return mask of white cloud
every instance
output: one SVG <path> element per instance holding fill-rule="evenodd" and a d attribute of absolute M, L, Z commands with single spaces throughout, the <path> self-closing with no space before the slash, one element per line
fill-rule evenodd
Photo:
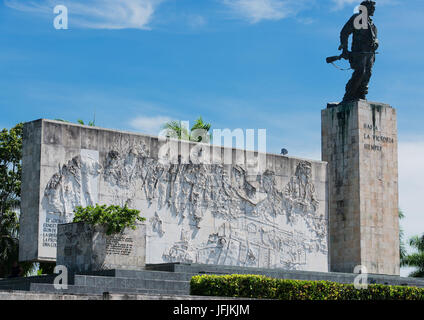
<path fill-rule="evenodd" d="M 401 223 L 405 233 L 405 241 L 414 235 L 420 235 L 424 233 L 424 222 L 422 198 L 424 194 L 424 169 L 423 165 L 424 161 L 424 137 L 419 139 L 407 140 L 399 142 L 399 194 L 400 208 L 404 211 L 405 217 Z M 402 275 L 404 276 L 410 273 L 413 270 L 409 268 L 402 269 Z"/>
<path fill-rule="evenodd" d="M 163 125 L 167 122 L 171 120 L 171 118 L 162 116 L 149 117 L 143 116 L 138 116 L 130 121 L 130 123 L 129 123 L 131 127 L 142 132 L 154 135 L 158 135 L 161 130 Z"/>
<path fill-rule="evenodd" d="M 300 8 L 304 6 L 305 0 L 299 0 L 295 1 L 293 0 L 222 0 L 223 4 L 227 5 L 234 12 L 238 15 L 246 19 L 252 23 L 256 23 L 262 20 L 281 20 L 298 12 Z"/>
<path fill-rule="evenodd" d="M 192 28 L 197 28 L 202 27 L 207 24 L 207 21 L 205 17 L 200 15 L 194 14 L 192 15 L 187 15 L 186 17 L 188 25 Z"/>
<path fill-rule="evenodd" d="M 53 8 L 58 4 L 64 5 L 68 8 L 69 26 L 97 29 L 124 29 L 128 28 L 139 29 L 150 29 L 149 25 L 152 20 L 157 7 L 165 0 L 71 0 L 42 0 L 36 1 L 14 0 L 4 0 L 6 6 L 17 10 L 42 14 L 50 14 L 53 22 Z"/>
<path fill-rule="evenodd" d="M 344 7 L 346 5 L 358 5 L 358 4 L 363 1 L 357 0 L 332 0 L 335 5 L 335 9 L 340 9 Z"/>
<path fill-rule="evenodd" d="M 422 198 L 424 194 L 424 169 L 423 165 L 424 161 L 424 138 L 419 141 L 407 141 L 399 143 L 399 192 L 400 206 L 406 216 L 405 220 L 402 223 L 408 236 L 424 233 L 424 211 L 422 203 Z"/>
<path fill-rule="evenodd" d="M 399 143 L 399 204 L 406 217 L 401 223 L 405 233 L 405 244 L 411 236 L 424 234 L 423 211 L 422 198 L 424 194 L 424 137 L 418 138 L 410 139 Z M 406 276 L 415 269 L 411 268 L 402 268 L 401 272 L 402 276 Z"/>
<path fill-rule="evenodd" d="M 351 5 L 356 7 L 364 0 L 331 0 L 334 4 L 335 5 L 334 9 L 337 10 L 344 8 L 347 5 Z M 375 2 L 377 6 L 382 5 L 392 4 L 396 4 L 399 2 L 396 0 L 380 0 Z"/>

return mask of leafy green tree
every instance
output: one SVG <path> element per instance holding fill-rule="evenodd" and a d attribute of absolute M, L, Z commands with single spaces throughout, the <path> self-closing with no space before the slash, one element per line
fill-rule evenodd
<path fill-rule="evenodd" d="M 402 266 L 414 267 L 418 269 L 414 271 L 408 276 L 413 277 L 424 277 L 424 234 L 421 236 L 415 236 L 409 239 L 409 245 L 416 250 L 416 252 L 409 254 L 405 256 L 402 262 Z"/>
<path fill-rule="evenodd" d="M 10 273 L 13 262 L 18 261 L 19 243 L 19 216 L 21 180 L 22 168 L 21 164 L 22 156 L 22 146 L 23 124 L 19 123 L 10 130 L 4 129 L 0 132 L 0 277 L 5 277 Z M 34 268 L 33 263 L 25 263 L 21 265 L 25 274 Z"/>
<path fill-rule="evenodd" d="M 21 164 L 22 154 L 22 144 L 23 124 L 21 123 L 9 130 L 3 129 L 0 134 L 0 217 L 12 210 L 19 208 L 20 202 L 21 174 L 22 170 Z"/>
<path fill-rule="evenodd" d="M 120 232 L 126 228 L 130 228 L 135 229 L 136 227 L 137 221 L 145 221 L 145 217 L 139 217 L 140 211 L 135 209 L 129 209 L 126 205 L 123 207 L 113 205 L 109 206 L 96 204 L 96 206 L 91 206 L 83 207 L 79 206 L 75 208 L 73 222 L 85 222 L 92 225 L 102 225 L 106 227 L 106 233 L 109 235 Z"/>

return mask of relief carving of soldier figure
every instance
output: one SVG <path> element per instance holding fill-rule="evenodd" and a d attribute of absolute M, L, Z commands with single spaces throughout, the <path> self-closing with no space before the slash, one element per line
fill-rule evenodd
<path fill-rule="evenodd" d="M 374 64 L 376 51 L 379 45 L 377 37 L 377 29 L 373 22 L 372 17 L 375 11 L 375 1 L 367 0 L 362 2 L 359 8 L 359 12 L 354 14 L 344 26 L 340 34 L 340 43 L 339 50 L 343 50 L 340 56 L 326 58 L 328 63 L 332 63 L 337 60 L 344 59 L 349 60 L 350 66 L 354 71 L 352 77 L 347 84 L 343 102 L 354 101 L 361 99 L 365 100 L 368 93 L 368 86 L 372 73 L 372 68 Z M 349 51 L 348 44 L 350 35 L 352 35 L 352 44 L 351 51 Z"/>
<path fill-rule="evenodd" d="M 304 161 L 300 162 L 296 170 L 295 176 L 291 178 L 289 183 L 285 186 L 285 196 L 293 202 L 293 204 L 297 204 L 310 210 L 316 211 L 319 204 L 319 202 L 316 197 L 314 184 L 312 182 L 312 172 L 311 163 Z"/>

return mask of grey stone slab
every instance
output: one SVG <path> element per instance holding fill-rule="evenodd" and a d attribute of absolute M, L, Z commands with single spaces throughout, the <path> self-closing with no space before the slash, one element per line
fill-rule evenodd
<path fill-rule="evenodd" d="M 26 123 L 23 130 L 23 151 L 22 174 L 22 187 L 20 224 L 19 257 L 19 261 L 30 261 L 38 258 L 38 232 L 39 212 L 40 192 L 39 188 L 40 182 L 41 146 L 42 132 L 41 121 Z"/>
<path fill-rule="evenodd" d="M 183 273 L 172 272 L 152 271 L 142 271 L 122 270 L 115 270 L 115 277 L 130 278 L 142 279 L 159 280 L 171 280 L 186 281 L 190 280 L 191 274 Z"/>
<path fill-rule="evenodd" d="M 145 263 L 145 225 L 139 224 L 135 230 L 128 228 L 116 235 L 107 235 L 105 227 L 97 226 L 93 226 L 83 223 L 71 223 L 58 225 L 57 260 L 57 264 L 66 266 L 71 272 L 85 272 L 116 268 L 127 269 L 139 269 L 144 267 Z M 104 277 L 99 277 L 98 280 L 104 279 L 108 279 Z"/>

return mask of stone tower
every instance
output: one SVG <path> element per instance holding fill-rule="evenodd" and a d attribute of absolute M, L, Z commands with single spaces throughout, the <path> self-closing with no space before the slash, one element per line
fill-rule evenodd
<path fill-rule="evenodd" d="M 329 104 L 326 110 L 322 110 L 322 160 L 328 162 L 329 200 L 329 238 L 330 270 L 334 272 L 353 272 L 355 266 L 361 265 L 367 268 L 368 273 L 376 274 L 399 275 L 399 229 L 398 206 L 398 167 L 396 110 L 388 105 L 360 100 L 359 101 L 339 104 Z"/>

